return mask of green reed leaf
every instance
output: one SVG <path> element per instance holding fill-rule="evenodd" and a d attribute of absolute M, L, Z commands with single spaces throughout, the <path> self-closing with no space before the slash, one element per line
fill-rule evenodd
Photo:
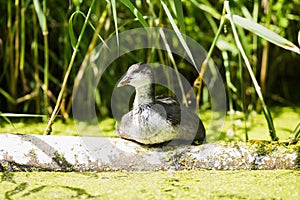
<path fill-rule="evenodd" d="M 148 24 L 147 22 L 144 18 L 142 14 L 140 12 L 131 2 L 132 1 L 126 0 L 120 0 L 125 6 L 129 8 L 129 9 L 135 16 L 142 25 L 142 26 L 146 28 L 150 26 Z"/>
<path fill-rule="evenodd" d="M 76 45 L 77 41 L 77 39 L 74 33 L 73 27 L 74 21 L 74 17 L 78 15 L 80 15 L 84 17 L 84 19 L 86 19 L 86 15 L 81 11 L 78 10 L 76 11 L 70 16 L 69 21 L 68 27 L 69 31 L 70 41 L 71 39 L 71 44 L 73 48 L 74 49 Z M 88 23 L 91 28 L 95 31 L 96 31 L 96 30 L 92 23 L 88 20 Z M 98 37 L 105 46 L 106 44 L 103 38 L 98 34 Z"/>
<path fill-rule="evenodd" d="M 45 24 L 45 16 L 42 9 L 41 10 L 41 6 L 39 0 L 33 0 L 34 6 L 38 19 L 42 32 L 48 31 L 47 30 Z"/>
<path fill-rule="evenodd" d="M 189 49 L 187 44 L 184 39 L 182 34 L 180 32 L 178 26 L 177 26 L 173 17 L 171 14 L 171 13 L 167 6 L 163 0 L 161 0 L 161 3 L 165 12 L 166 13 L 169 20 L 173 29 L 177 36 L 181 44 L 185 50 L 187 54 L 191 60 L 193 65 L 196 66 L 196 64 L 191 52 L 190 49 Z"/>
<path fill-rule="evenodd" d="M 294 44 L 288 40 L 274 32 L 259 24 L 255 22 L 250 20 L 236 15 L 232 15 L 233 22 L 237 25 L 249 31 L 250 31 L 266 40 L 278 46 L 293 52 L 300 54 L 300 49 Z M 229 18 L 229 16 L 226 17 Z"/>
<path fill-rule="evenodd" d="M 202 0 L 200 4 L 197 0 L 190 0 L 196 7 L 209 14 L 215 18 L 218 19 L 222 18 L 221 17 L 221 15 L 210 2 L 206 0 Z"/>
<path fill-rule="evenodd" d="M 180 29 L 182 33 L 185 33 L 185 29 L 184 16 L 183 11 L 182 4 L 181 0 L 174 0 L 175 7 L 176 11 L 177 19 Z M 171 0 L 170 1 L 171 3 Z"/>
<path fill-rule="evenodd" d="M 13 124 L 7 116 L 4 115 L 6 114 L 3 114 L 0 110 L 0 117 L 1 117 L 9 124 L 13 127 L 16 133 L 17 133 L 17 130 Z"/>
<path fill-rule="evenodd" d="M 77 41 L 77 39 L 74 33 L 73 27 L 73 23 L 74 17 L 78 15 L 78 14 L 84 16 L 82 17 L 86 18 L 86 15 L 82 12 L 78 10 L 73 13 L 72 14 L 69 19 L 68 30 L 69 28 L 69 34 L 71 42 L 71 44 L 73 48 L 74 49 L 76 45 Z"/>
<path fill-rule="evenodd" d="M 299 122 L 296 127 L 293 131 L 291 135 L 293 135 L 293 137 L 291 138 L 296 139 L 300 139 L 300 122 Z"/>
<path fill-rule="evenodd" d="M 119 34 L 118 30 L 117 15 L 116 2 L 115 0 L 111 0 L 112 9 L 114 22 L 116 35 L 117 44 L 119 47 Z"/>

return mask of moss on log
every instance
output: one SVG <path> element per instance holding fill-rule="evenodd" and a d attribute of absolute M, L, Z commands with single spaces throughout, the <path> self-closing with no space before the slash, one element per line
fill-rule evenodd
<path fill-rule="evenodd" d="M 299 169 L 300 161 L 300 149 L 299 145 L 294 145 L 286 146 L 281 144 L 265 143 L 242 143 L 244 142 L 230 143 L 220 142 L 214 143 L 210 143 L 198 146 L 181 146 L 177 147 L 161 146 L 152 147 L 148 146 L 144 146 L 133 142 L 117 138 L 78 137 L 74 136 L 53 136 L 31 135 L 0 134 L 0 171 L 142 171 L 175 170 L 212 169 L 220 170 L 263 169 L 267 170 L 278 169 Z"/>

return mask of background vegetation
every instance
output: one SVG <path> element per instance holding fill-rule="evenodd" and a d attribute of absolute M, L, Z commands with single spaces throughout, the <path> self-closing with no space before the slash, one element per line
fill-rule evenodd
<path fill-rule="evenodd" d="M 62 100 L 58 108 L 63 119 L 71 118 L 72 92 L 74 81 L 80 67 L 88 57 L 91 49 L 101 42 L 98 36 L 107 39 L 122 31 L 145 26 L 175 29 L 171 22 L 175 22 L 181 31 L 198 42 L 208 51 L 216 37 L 222 14 L 224 2 L 213 0 L 196 0 L 170 1 L 164 0 L 143 1 L 139 0 L 131 1 L 126 0 L 116 1 L 87 1 L 77 0 L 69 1 L 47 0 L 17 0 L 13 1 L 0 1 L 0 10 L 2 14 L 0 21 L 0 112 L 5 113 L 40 114 L 48 116 L 52 113 L 62 88 L 64 77 L 70 72 L 66 85 L 66 89 L 61 94 Z M 237 26 L 238 34 L 255 76 L 258 81 L 267 105 L 272 106 L 276 105 L 295 107 L 300 106 L 299 78 L 300 70 L 299 66 L 300 56 L 270 43 L 247 30 Z M 232 27 L 227 19 L 211 56 L 221 72 L 228 90 L 229 111 L 243 111 L 247 113 L 254 111 L 260 112 L 262 108 L 247 70 L 241 70 L 240 64 L 244 65 L 240 59 L 240 55 L 235 43 Z M 257 0 L 230 0 L 230 7 L 233 14 L 244 17 L 260 24 L 292 42 L 297 45 L 300 16 L 300 0 L 281 0 L 277 1 Z M 139 62 L 145 62 L 144 53 L 135 52 L 134 56 L 128 55 L 126 59 L 116 60 L 102 78 L 99 84 L 99 91 L 97 101 L 97 110 L 100 117 L 111 117 L 110 106 L 111 91 L 118 80 L 132 63 Z M 198 75 L 188 66 L 183 63 L 178 65 L 180 71 L 192 83 L 196 80 Z M 207 93 L 203 92 L 201 98 L 201 110 L 209 110 L 210 105 Z M 161 57 L 157 56 L 157 62 L 173 65 L 164 51 Z M 87 16 L 90 24 L 86 24 Z M 168 12 L 174 17 L 171 19 Z"/>

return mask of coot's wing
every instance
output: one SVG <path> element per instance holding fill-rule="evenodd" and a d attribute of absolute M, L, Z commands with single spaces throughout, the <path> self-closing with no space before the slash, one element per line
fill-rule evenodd
<path fill-rule="evenodd" d="M 157 102 L 166 103 L 164 104 L 173 105 L 178 105 L 178 106 L 180 105 L 177 99 L 172 97 L 166 97 L 162 95 L 158 95 L 160 96 L 156 96 L 155 99 Z"/>
<path fill-rule="evenodd" d="M 180 128 L 179 139 L 185 139 L 189 141 L 193 140 L 197 140 L 200 144 L 201 143 L 205 142 L 206 132 L 202 122 L 196 114 L 183 105 L 181 107 L 177 100 L 171 97 L 166 97 L 158 96 L 160 97 L 156 97 L 156 104 L 160 105 L 161 106 L 157 106 L 157 112 L 162 113 L 161 115 L 165 117 L 173 126 L 177 126 L 180 125 Z M 155 106 L 152 108 L 155 109 Z"/>
<path fill-rule="evenodd" d="M 169 121 L 172 126 L 175 126 L 179 124 L 180 123 L 181 115 L 181 110 L 179 102 L 174 98 L 170 97 L 157 96 L 155 99 L 156 100 L 154 106 L 152 106 L 152 109 L 156 110 L 159 113 L 161 113 L 161 116 L 165 118 L 168 122 Z M 160 106 L 155 106 L 155 104 L 159 105 Z"/>

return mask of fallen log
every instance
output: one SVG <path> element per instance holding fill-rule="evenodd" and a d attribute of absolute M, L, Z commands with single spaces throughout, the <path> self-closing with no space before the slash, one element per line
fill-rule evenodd
<path fill-rule="evenodd" d="M 142 171 L 175 170 L 212 169 L 221 170 L 244 170 L 263 169 L 267 170 L 276 169 L 298 169 L 300 164 L 300 149 L 299 145 L 293 145 L 289 146 L 276 144 L 254 143 L 245 143 L 241 142 L 231 143 L 220 142 L 214 143 L 210 143 L 198 146 L 180 146 L 176 147 L 164 146 L 146 146 L 138 144 L 134 142 L 118 138 L 78 137 L 80 136 L 53 136 L 31 135 L 5 134 L 0 134 L 0 171 L 88 171 Z"/>

